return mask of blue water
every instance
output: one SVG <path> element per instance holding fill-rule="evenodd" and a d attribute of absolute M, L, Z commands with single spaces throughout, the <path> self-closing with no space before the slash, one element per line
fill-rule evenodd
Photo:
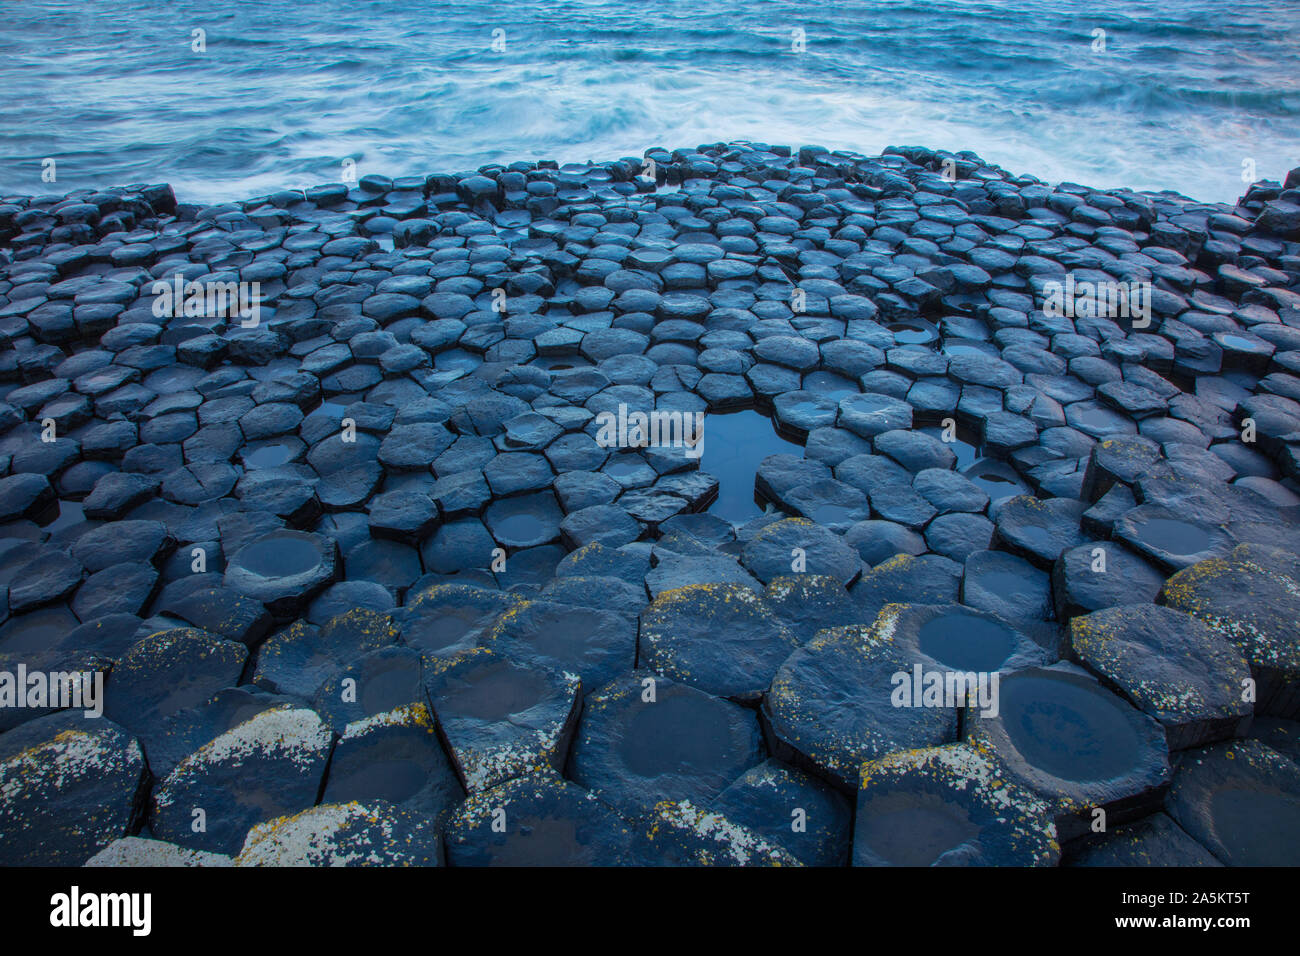
<path fill-rule="evenodd" d="M 73 0 L 60 2 L 0 2 L 0 192 L 42 193 L 141 181 L 170 181 L 189 202 L 230 199 L 340 179 L 343 158 L 354 158 L 359 175 L 451 172 L 514 159 L 600 160 L 730 139 L 854 149 L 872 155 L 891 143 L 973 150 L 1013 171 L 1104 187 L 1173 188 L 1199 199 L 1231 201 L 1243 192 L 1242 162 L 1253 159 L 1259 178 L 1278 178 L 1300 163 L 1300 2 L 1057 0 L 853 0 L 846 2 L 699 0 L 528 0 L 450 3 L 361 0 Z M 41 160 L 55 158 L 58 187 L 41 182 Z M 206 30 L 206 53 L 190 49 L 195 28 Z M 1093 29 L 1106 30 L 1106 52 L 1093 53 Z M 804 30 L 806 52 L 792 51 L 797 29 Z M 491 49 L 496 29 L 504 30 L 505 51 Z"/>

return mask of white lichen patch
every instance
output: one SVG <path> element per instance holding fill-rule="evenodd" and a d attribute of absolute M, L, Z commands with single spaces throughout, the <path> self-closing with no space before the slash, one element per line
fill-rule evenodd
<path fill-rule="evenodd" d="M 243 849 L 234 862 L 236 866 L 329 866 L 396 865 L 424 862 L 404 852 L 403 847 L 410 840 L 401 832 L 408 828 L 398 819 L 399 811 L 383 806 L 368 806 L 355 801 L 344 804 L 331 804 L 314 807 L 291 816 L 282 817 L 256 825 L 248 832 Z"/>
<path fill-rule="evenodd" d="M 663 833 L 664 826 L 684 831 L 705 844 L 698 851 L 700 862 L 710 866 L 724 861 L 740 866 L 757 865 L 800 866 L 800 862 L 782 848 L 720 814 L 695 807 L 688 799 L 675 802 L 665 801 L 656 804 L 654 821 L 649 834 L 652 841 Z"/>
<path fill-rule="evenodd" d="M 119 866 L 138 867 L 230 867 L 233 863 L 231 857 L 221 854 L 189 849 L 165 841 L 128 836 L 116 840 L 83 864 L 88 867 L 115 867 Z"/>
<path fill-rule="evenodd" d="M 179 763 L 156 793 L 155 800 L 157 807 L 161 808 L 171 805 L 173 791 L 185 787 L 204 775 L 209 768 L 216 765 L 238 768 L 251 759 L 270 759 L 287 761 L 302 770 L 308 770 L 325 757 L 332 741 L 332 731 L 313 710 L 283 705 L 262 712 L 208 743 Z"/>
<path fill-rule="evenodd" d="M 139 744 L 132 738 L 123 748 L 123 736 L 117 733 L 95 732 L 67 729 L 46 741 L 22 751 L 0 764 L 0 808 L 21 797 L 31 798 L 40 794 L 55 795 L 73 787 L 98 778 L 128 771 L 139 774 L 144 764 Z"/>

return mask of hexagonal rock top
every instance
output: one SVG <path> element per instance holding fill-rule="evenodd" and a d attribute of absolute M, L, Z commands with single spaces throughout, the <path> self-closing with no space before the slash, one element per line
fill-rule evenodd
<path fill-rule="evenodd" d="M 1179 764 L 1168 799 L 1169 813 L 1179 825 L 1227 866 L 1293 866 L 1300 855 L 1300 766 L 1256 740 L 1236 740 L 1185 753 Z"/>
<path fill-rule="evenodd" d="M 103 718 L 87 718 L 79 711 L 64 711 L 33 720 L 0 736 L 0 866 L 79 866 L 116 839 L 125 836 L 134 821 L 143 791 L 145 764 L 139 743 L 123 728 Z"/>
<path fill-rule="evenodd" d="M 1164 727 L 1104 688 L 1080 668 L 1064 663 L 1047 668 L 1033 667 L 1002 676 L 996 715 L 973 708 L 966 709 L 967 741 L 992 755 L 1012 777 L 1047 801 L 1063 842 L 1089 832 L 1095 809 L 1105 810 L 1107 827 L 1136 818 L 1158 806 L 1169 783 L 1170 772 Z"/>
<path fill-rule="evenodd" d="M 753 590 L 737 584 L 695 584 L 666 591 L 647 607 L 641 618 L 640 640 L 646 666 L 665 676 L 694 685 L 714 695 L 742 701 L 756 701 L 766 689 L 777 668 L 797 645 L 794 637 Z"/>
<path fill-rule="evenodd" d="M 646 671 L 635 671 L 589 694 L 569 768 L 571 778 L 629 817 L 645 813 L 659 800 L 689 800 L 705 806 L 740 774 L 763 759 L 762 739 L 757 719 L 749 709 Z"/>
<path fill-rule="evenodd" d="M 858 769 L 864 761 L 900 750 L 952 742 L 958 732 L 956 707 L 900 706 L 894 702 L 899 673 L 909 678 L 915 661 L 902 649 L 864 627 L 838 627 L 820 632 L 812 641 L 794 651 L 780 667 L 763 702 L 762 713 L 775 756 L 819 774 L 848 793 L 855 791 Z"/>
<path fill-rule="evenodd" d="M 1244 560 L 1234 552 L 1234 556 L 1207 560 L 1181 570 L 1167 580 L 1159 598 L 1163 604 L 1185 612 L 1202 621 L 1242 651 L 1257 681 L 1256 709 L 1259 713 L 1294 719 L 1300 715 L 1300 632 L 1295 623 L 1300 620 L 1300 580 L 1254 561 Z"/>
<path fill-rule="evenodd" d="M 1005 771 L 984 751 L 964 743 L 892 754 L 862 765 L 857 801 L 853 861 L 856 866 L 997 865 L 1026 866 L 1055 866 L 1061 854 L 1049 805 L 1031 791 L 1007 780 Z"/>
<path fill-rule="evenodd" d="M 468 797 L 449 820 L 446 833 L 447 862 L 457 866 L 607 866 L 635 864 L 634 833 L 622 818 L 584 789 L 552 772 L 543 772 L 514 779 Z"/>
<path fill-rule="evenodd" d="M 742 564 L 756 577 L 765 584 L 778 577 L 804 573 L 831 576 L 845 586 L 856 580 L 861 570 L 861 559 L 840 537 L 806 519 L 788 518 L 771 523 L 760 531 L 746 544 L 741 557 Z"/>
<path fill-rule="evenodd" d="M 239 851 L 253 825 L 312 806 L 316 800 L 333 743 L 332 733 L 314 711 L 286 706 L 264 711 L 202 747 L 184 760 L 154 789 L 151 827 L 155 836 L 189 848 L 233 855 Z M 203 829 L 196 831 L 195 824 L 202 819 Z"/>
<path fill-rule="evenodd" d="M 1170 751 L 1197 746 L 1236 735 L 1247 727 L 1255 707 L 1247 698 L 1248 665 L 1238 649 L 1203 622 L 1170 608 L 1150 605 L 1131 605 L 1101 610 L 1073 618 L 1068 627 L 1072 652 L 1083 664 L 1117 687 L 1132 703 L 1164 725 Z"/>
<path fill-rule="evenodd" d="M 422 814 L 394 807 L 380 800 L 364 804 L 355 801 L 344 804 L 325 804 L 312 807 L 299 813 L 258 824 L 249 831 L 242 850 L 235 860 L 236 866 L 439 866 L 442 858 L 440 839 L 434 820 Z"/>
<path fill-rule="evenodd" d="M 338 571 L 338 546 L 332 538 L 282 528 L 247 543 L 233 556 L 225 572 L 224 585 L 237 592 L 262 602 L 275 616 L 291 617 L 335 578 Z"/>
<path fill-rule="evenodd" d="M 536 666 L 524 667 L 486 648 L 477 647 L 443 658 L 431 660 L 425 676 L 426 691 L 455 767 L 467 792 L 476 793 L 513 777 L 550 768 L 558 770 L 563 767 L 581 706 L 581 679 L 574 673 L 558 673 Z"/>

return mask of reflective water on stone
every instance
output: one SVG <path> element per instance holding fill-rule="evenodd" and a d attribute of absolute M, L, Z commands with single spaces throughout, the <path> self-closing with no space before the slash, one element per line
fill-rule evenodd
<path fill-rule="evenodd" d="M 992 504 L 1028 492 L 1028 488 L 1015 472 L 1007 465 L 994 459 L 985 458 L 977 461 L 962 471 L 965 476 L 989 495 Z"/>
<path fill-rule="evenodd" d="M 958 612 L 933 618 L 920 627 L 919 646 L 921 651 L 946 667 L 962 671 L 995 672 L 1009 657 L 1015 646 L 1014 636 L 1005 625 L 980 617 Z"/>
<path fill-rule="evenodd" d="M 240 552 L 237 559 L 240 566 L 256 574 L 269 578 L 288 577 L 310 571 L 320 563 L 320 555 L 310 541 L 290 533 L 273 533 L 251 544 Z"/>
<path fill-rule="evenodd" d="M 1123 776 L 1135 769 L 1139 755 L 1139 742 L 1133 729 L 1124 718 L 1119 700 L 1100 688 L 1090 690 L 1065 681 L 1036 676 L 1024 676 L 1001 683 L 1001 718 L 1013 745 L 1030 764 L 1062 779 L 1073 781 L 1105 780 Z"/>
<path fill-rule="evenodd" d="M 1173 555 L 1191 555 L 1199 553 L 1209 547 L 1212 543 L 1211 535 L 1204 529 L 1192 523 L 1174 519 L 1155 518 L 1136 524 L 1137 537 L 1151 547 L 1165 551 Z"/>
<path fill-rule="evenodd" d="M 762 505 L 756 498 L 754 481 L 759 465 L 769 455 L 781 453 L 803 457 L 802 446 L 783 437 L 776 431 L 771 419 L 756 410 L 749 409 L 730 413 L 714 413 L 706 416 L 704 427 L 704 451 L 701 458 L 700 469 L 718 479 L 719 490 L 708 511 L 732 523 L 742 523 L 762 513 Z"/>

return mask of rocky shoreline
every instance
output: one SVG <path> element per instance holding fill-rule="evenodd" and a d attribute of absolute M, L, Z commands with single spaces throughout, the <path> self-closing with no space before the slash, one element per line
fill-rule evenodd
<path fill-rule="evenodd" d="M 578 166 L 523 162 L 468 173 L 326 185 L 205 208 L 178 202 L 167 185 L 0 198 L 0 863 L 10 865 L 558 864 L 631 865 L 1250 865 L 1300 862 L 1300 172 L 1252 185 L 1235 207 L 1152 193 L 1045 184 L 960 153 L 893 147 L 880 156 L 736 142 Z M 709 444 L 730 420 L 732 445 L 747 443 L 740 408 L 792 443 L 753 466 L 730 467 Z M 753 511 L 734 521 L 709 511 L 722 489 Z M 978 692 L 952 699 L 953 675 L 976 677 Z"/>

